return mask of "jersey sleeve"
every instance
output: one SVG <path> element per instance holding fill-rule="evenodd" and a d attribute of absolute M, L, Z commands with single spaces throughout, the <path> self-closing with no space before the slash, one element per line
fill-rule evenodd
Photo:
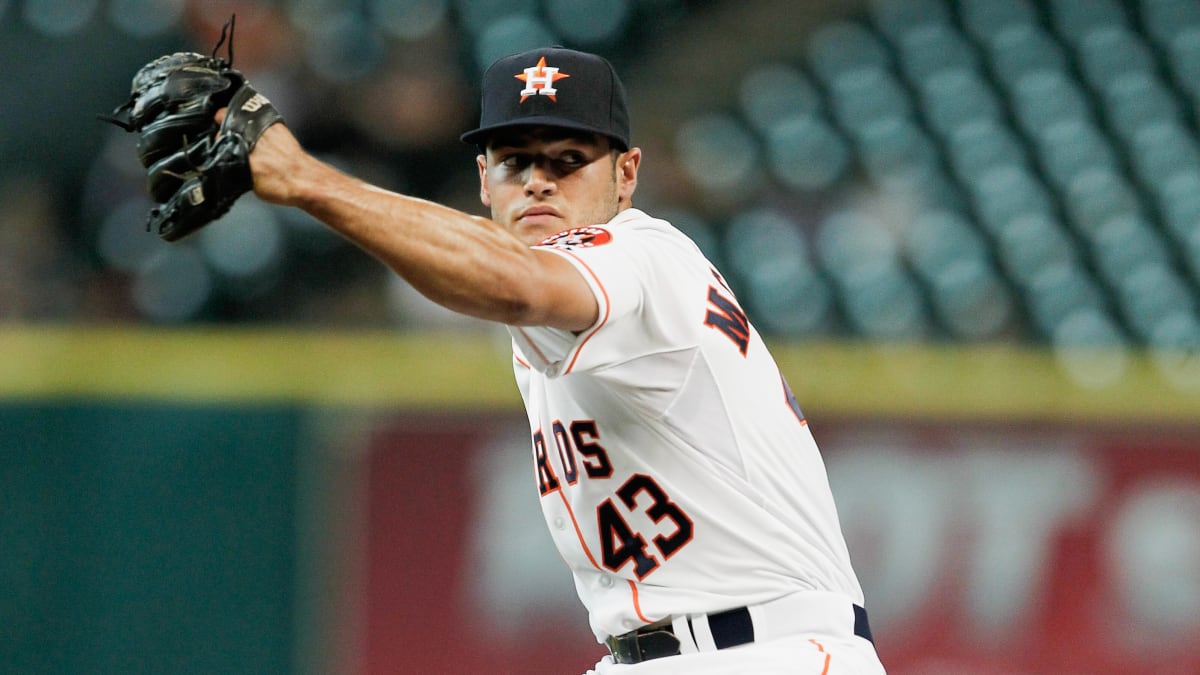
<path fill-rule="evenodd" d="M 509 327 L 519 354 L 532 368 L 552 377 L 569 373 L 598 370 L 654 353 L 684 348 L 691 340 L 683 320 L 678 316 L 683 310 L 679 275 L 670 273 L 671 244 L 651 233 L 630 229 L 613 234 L 604 244 L 591 246 L 545 245 L 539 247 L 565 258 L 576 268 L 592 290 L 598 306 L 598 318 L 594 325 L 579 334 L 546 327 Z"/>

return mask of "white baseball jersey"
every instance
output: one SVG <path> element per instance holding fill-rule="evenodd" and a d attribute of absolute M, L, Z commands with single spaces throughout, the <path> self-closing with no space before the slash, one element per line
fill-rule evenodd
<path fill-rule="evenodd" d="M 576 587 L 599 641 L 672 615 L 716 611 L 763 602 L 802 590 L 837 591 L 861 606 L 863 595 L 850 563 L 821 457 L 801 413 L 774 360 L 719 273 L 690 239 L 666 222 L 627 208 L 606 225 L 577 229 L 550 238 L 538 246 L 563 256 L 588 280 L 600 308 L 596 325 L 580 334 L 549 328 L 508 327 L 513 339 L 514 367 L 533 433 L 533 463 L 542 509 L 558 550 L 573 572 Z"/>

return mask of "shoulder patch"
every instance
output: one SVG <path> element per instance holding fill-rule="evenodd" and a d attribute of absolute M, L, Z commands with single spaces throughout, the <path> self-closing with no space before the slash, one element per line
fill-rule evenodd
<path fill-rule="evenodd" d="M 604 228 L 593 226 L 572 229 L 558 233 L 547 238 L 540 242 L 538 246 L 550 246 L 562 248 L 585 248 L 598 246 L 609 243 L 612 239 L 611 233 Z"/>

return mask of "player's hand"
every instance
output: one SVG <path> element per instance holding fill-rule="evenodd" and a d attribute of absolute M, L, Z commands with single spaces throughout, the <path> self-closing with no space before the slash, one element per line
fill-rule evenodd
<path fill-rule="evenodd" d="M 282 124 L 276 124 L 266 129 L 258 139 L 249 157 L 249 161 L 253 182 L 253 190 L 257 197 L 267 202 L 286 205 L 294 205 L 295 199 L 294 178 L 300 175 L 300 167 L 309 157 L 289 128 Z M 223 108 L 217 112 L 215 119 L 218 125 L 222 124 L 228 111 Z"/>
<path fill-rule="evenodd" d="M 240 196 L 254 188 L 249 157 L 260 138 L 272 127 L 282 127 L 282 117 L 266 97 L 256 91 L 232 65 L 232 18 L 226 26 L 230 43 L 228 60 L 214 55 L 227 36 L 224 30 L 212 57 L 190 51 L 170 54 L 149 62 L 134 74 L 128 100 L 102 119 L 138 135 L 138 158 L 147 171 L 148 193 L 158 205 L 151 210 L 146 227 L 169 242 L 184 238 L 224 215 Z"/>

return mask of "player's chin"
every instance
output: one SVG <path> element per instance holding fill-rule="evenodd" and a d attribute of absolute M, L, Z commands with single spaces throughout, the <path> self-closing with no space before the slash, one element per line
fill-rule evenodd
<path fill-rule="evenodd" d="M 536 245 L 551 236 L 571 228 L 563 219 L 543 216 L 539 216 L 531 218 L 519 218 L 512 229 L 519 238 L 530 245 Z"/>

